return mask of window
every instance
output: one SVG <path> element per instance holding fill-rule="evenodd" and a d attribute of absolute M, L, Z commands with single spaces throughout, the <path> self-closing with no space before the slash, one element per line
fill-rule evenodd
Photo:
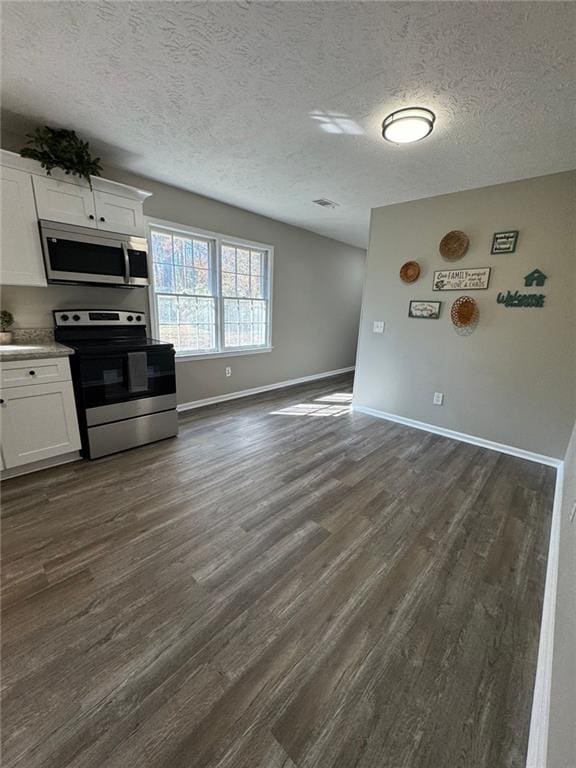
<path fill-rule="evenodd" d="M 173 344 L 179 355 L 205 355 L 270 349 L 270 300 L 271 248 L 206 233 L 198 234 L 173 227 L 150 224 L 150 246 L 153 280 L 153 313 L 158 338 Z"/>

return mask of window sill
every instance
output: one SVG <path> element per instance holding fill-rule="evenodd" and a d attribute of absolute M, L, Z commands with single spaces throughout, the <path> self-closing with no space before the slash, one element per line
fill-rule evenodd
<path fill-rule="evenodd" d="M 211 359 L 216 358 L 221 358 L 241 356 L 266 353 L 271 352 L 274 347 L 269 345 L 268 347 L 246 348 L 235 350 L 204 353 L 185 353 L 187 352 L 176 353 L 176 362 L 186 362 Z"/>

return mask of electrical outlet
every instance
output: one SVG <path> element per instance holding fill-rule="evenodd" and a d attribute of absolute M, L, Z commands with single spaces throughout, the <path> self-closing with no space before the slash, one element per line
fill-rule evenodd
<path fill-rule="evenodd" d="M 232 373 L 231 371 L 231 367 L 227 366 L 225 369 L 225 376 L 227 377 L 231 377 Z"/>
<path fill-rule="evenodd" d="M 374 321 L 373 324 L 373 333 L 378 333 L 380 334 L 384 332 L 384 322 L 382 321 Z"/>
<path fill-rule="evenodd" d="M 443 405 L 444 394 L 439 392 L 435 392 L 434 395 L 433 400 L 433 404 L 436 405 Z"/>

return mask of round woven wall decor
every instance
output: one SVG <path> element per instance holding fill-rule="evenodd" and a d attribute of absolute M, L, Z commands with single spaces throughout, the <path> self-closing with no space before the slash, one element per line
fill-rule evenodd
<path fill-rule="evenodd" d="M 440 255 L 447 260 L 454 261 L 463 257 L 467 251 L 469 246 L 469 238 L 464 232 L 456 230 L 448 233 L 440 240 L 439 249 Z"/>
<path fill-rule="evenodd" d="M 453 302 L 450 313 L 453 324 L 459 328 L 467 327 L 473 324 L 478 320 L 479 314 L 478 306 L 475 300 L 469 296 L 461 296 Z"/>
<path fill-rule="evenodd" d="M 411 283 L 417 280 L 420 274 L 420 265 L 415 261 L 408 261 L 401 267 L 400 272 L 400 277 L 403 282 L 407 283 Z"/>

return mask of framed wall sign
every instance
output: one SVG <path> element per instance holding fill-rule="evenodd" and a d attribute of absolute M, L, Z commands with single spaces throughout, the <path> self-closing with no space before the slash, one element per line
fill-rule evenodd
<path fill-rule="evenodd" d="M 441 302 L 437 301 L 425 301 L 411 300 L 409 304 L 409 311 L 408 316 L 412 318 L 431 319 L 438 319 L 440 315 Z"/>
<path fill-rule="evenodd" d="M 482 290 L 488 288 L 491 268 L 487 267 L 485 268 L 453 269 L 449 270 L 434 270 L 433 285 L 433 291 L 456 290 Z"/>
<path fill-rule="evenodd" d="M 518 236 L 518 231 L 508 231 L 504 232 L 498 232 L 493 235 L 491 254 L 511 253 L 515 253 Z"/>

